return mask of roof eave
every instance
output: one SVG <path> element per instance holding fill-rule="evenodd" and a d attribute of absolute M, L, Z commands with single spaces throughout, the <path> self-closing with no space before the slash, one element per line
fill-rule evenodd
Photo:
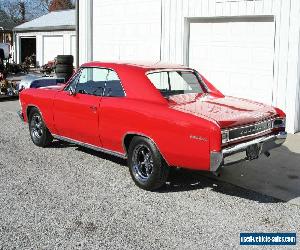
<path fill-rule="evenodd" d="M 52 31 L 74 31 L 76 30 L 76 26 L 74 25 L 62 25 L 60 26 L 53 26 L 37 27 L 19 28 L 14 28 L 13 31 L 16 32 L 35 32 Z"/>

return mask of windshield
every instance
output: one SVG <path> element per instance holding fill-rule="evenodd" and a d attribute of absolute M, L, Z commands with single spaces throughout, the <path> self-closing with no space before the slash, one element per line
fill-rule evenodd
<path fill-rule="evenodd" d="M 200 94 L 205 92 L 201 86 L 201 82 L 195 73 L 190 71 L 160 71 L 158 72 L 154 72 L 147 74 L 147 76 L 153 84 L 161 93 L 165 97 L 176 95 L 191 93 L 195 93 Z"/>

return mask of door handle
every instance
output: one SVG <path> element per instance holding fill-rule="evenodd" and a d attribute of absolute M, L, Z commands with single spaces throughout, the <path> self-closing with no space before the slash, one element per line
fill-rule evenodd
<path fill-rule="evenodd" d="M 95 106 L 90 106 L 90 109 L 94 112 L 98 111 L 97 110 L 97 107 Z"/>

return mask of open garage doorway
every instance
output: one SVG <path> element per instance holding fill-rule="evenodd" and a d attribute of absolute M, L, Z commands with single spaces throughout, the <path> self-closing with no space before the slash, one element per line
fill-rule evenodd
<path fill-rule="evenodd" d="M 31 57 L 32 63 L 34 66 L 36 63 L 36 37 L 21 37 L 20 40 L 21 47 L 20 50 L 20 62 L 23 63 L 27 57 Z"/>

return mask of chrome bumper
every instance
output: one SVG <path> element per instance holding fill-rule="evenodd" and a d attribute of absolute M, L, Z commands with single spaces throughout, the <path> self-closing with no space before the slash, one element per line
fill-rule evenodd
<path fill-rule="evenodd" d="M 285 132 L 280 132 L 279 134 L 261 137 L 253 140 L 235 145 L 224 149 L 220 152 L 211 152 L 210 155 L 210 171 L 212 172 L 216 172 L 220 167 L 233 164 L 234 163 L 239 162 L 242 160 L 247 160 L 247 157 L 234 161 L 230 162 L 230 164 L 225 164 L 225 159 L 236 154 L 240 153 L 245 152 L 248 147 L 252 145 L 259 145 L 260 147 L 259 155 L 264 154 L 262 153 L 268 154 L 269 150 L 271 150 L 280 146 L 284 143 L 287 137 L 287 133 Z"/>

